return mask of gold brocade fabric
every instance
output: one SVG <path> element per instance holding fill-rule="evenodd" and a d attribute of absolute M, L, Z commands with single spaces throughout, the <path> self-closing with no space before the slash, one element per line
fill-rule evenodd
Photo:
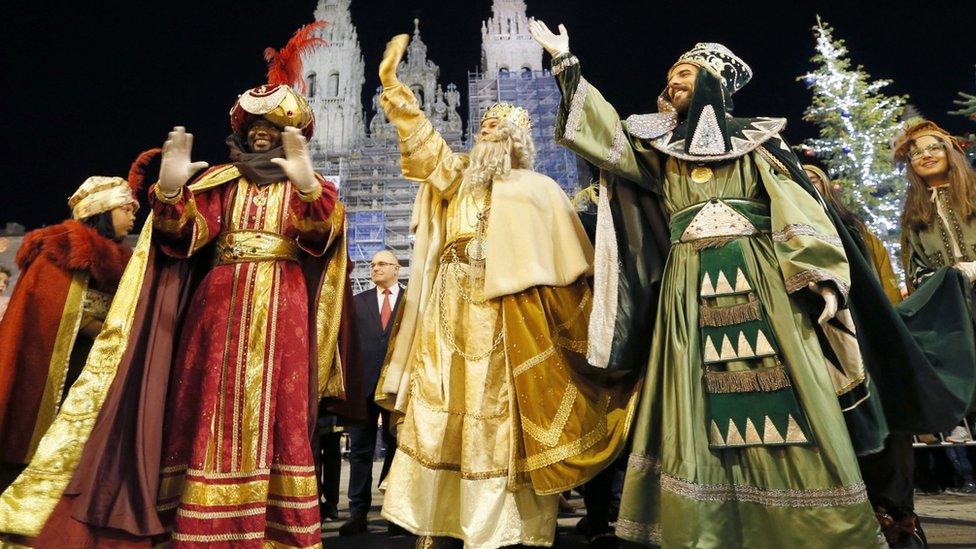
<path fill-rule="evenodd" d="M 72 277 L 62 314 L 51 357 L 45 386 L 26 458 L 28 463 L 37 449 L 41 439 L 56 417 L 63 395 L 73 348 L 83 321 L 84 311 L 83 305 L 87 289 L 89 274 L 77 270 Z"/>
<path fill-rule="evenodd" d="M 82 449 L 90 434 L 121 360 L 139 296 L 151 243 L 152 227 L 152 213 L 143 229 L 104 323 L 104 328 L 94 342 L 85 367 L 67 395 L 54 422 L 40 441 L 37 450 L 28 467 L 0 497 L 0 532 L 32 537 L 37 536 L 68 484 L 80 458 Z"/>
<path fill-rule="evenodd" d="M 498 547 L 517 544 L 551 545 L 554 533 L 558 492 L 585 482 L 617 455 L 626 436 L 634 406 L 635 387 L 599 386 L 572 368 L 585 363 L 587 319 L 591 304 L 588 284 L 584 278 L 567 287 L 535 287 L 513 295 L 481 302 L 471 298 L 468 267 L 463 254 L 467 238 L 449 244 L 440 264 L 428 310 L 423 319 L 411 367 L 409 406 L 398 433 L 398 450 L 388 478 L 383 515 L 419 535 L 448 536 L 464 540 L 466 547 Z"/>

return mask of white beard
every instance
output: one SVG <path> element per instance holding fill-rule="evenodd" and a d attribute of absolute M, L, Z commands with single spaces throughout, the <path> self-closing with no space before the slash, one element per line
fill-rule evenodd
<path fill-rule="evenodd" d="M 475 196 L 482 196 L 489 187 L 495 177 L 508 175 L 512 168 L 510 137 L 502 140 L 493 141 L 487 138 L 475 143 L 469 154 L 469 165 L 463 173 L 463 184 L 468 187 Z"/>

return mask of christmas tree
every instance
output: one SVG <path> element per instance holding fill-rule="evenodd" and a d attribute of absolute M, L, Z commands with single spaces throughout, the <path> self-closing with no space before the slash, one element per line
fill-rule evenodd
<path fill-rule="evenodd" d="M 893 258 L 897 258 L 900 218 L 906 187 L 905 177 L 891 160 L 891 140 L 899 128 L 907 96 L 887 96 L 879 91 L 891 83 L 887 80 L 872 80 L 861 66 L 853 67 L 844 41 L 833 37 L 833 29 L 818 17 L 813 29 L 816 42 L 816 54 L 812 59 L 817 69 L 800 77 L 813 92 L 813 101 L 804 114 L 804 119 L 819 126 L 819 137 L 805 141 L 807 153 L 822 160 L 839 185 L 841 199 L 855 213 L 884 241 Z"/>
<path fill-rule="evenodd" d="M 950 111 L 949 114 L 965 116 L 976 123 L 976 95 L 969 94 L 961 91 L 959 93 L 960 99 L 952 101 L 959 107 L 958 110 Z M 964 148 L 971 163 L 976 164 L 976 134 L 971 133 L 969 136 L 960 140 Z"/>

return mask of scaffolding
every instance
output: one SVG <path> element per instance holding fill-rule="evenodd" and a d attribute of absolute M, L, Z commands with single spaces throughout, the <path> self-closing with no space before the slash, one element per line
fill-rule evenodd
<path fill-rule="evenodd" d="M 480 120 L 486 110 L 494 103 L 501 101 L 508 102 L 527 109 L 530 113 L 533 125 L 533 137 L 536 147 L 536 161 L 535 170 L 552 178 L 572 197 L 581 187 L 580 176 L 577 166 L 577 158 L 572 152 L 556 143 L 554 136 L 556 117 L 561 96 L 557 83 L 549 71 L 531 71 L 526 69 L 520 72 L 502 71 L 494 75 L 488 75 L 477 71 L 468 73 L 469 109 L 469 145 L 471 141 L 470 135 L 477 131 Z"/>

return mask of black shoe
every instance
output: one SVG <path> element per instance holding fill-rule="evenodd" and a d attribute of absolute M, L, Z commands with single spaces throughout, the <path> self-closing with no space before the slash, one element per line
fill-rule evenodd
<path fill-rule="evenodd" d="M 388 525 L 388 535 L 393 536 L 399 536 L 410 535 L 410 532 L 398 525 L 391 522 Z"/>
<path fill-rule="evenodd" d="M 339 520 L 339 515 L 338 510 L 336 505 L 329 503 L 322 503 L 320 506 L 320 512 L 321 518 L 323 522 L 331 522 Z"/>
<path fill-rule="evenodd" d="M 363 515 L 356 516 L 353 516 L 339 527 L 339 536 L 347 536 L 358 535 L 367 532 L 367 518 Z"/>

